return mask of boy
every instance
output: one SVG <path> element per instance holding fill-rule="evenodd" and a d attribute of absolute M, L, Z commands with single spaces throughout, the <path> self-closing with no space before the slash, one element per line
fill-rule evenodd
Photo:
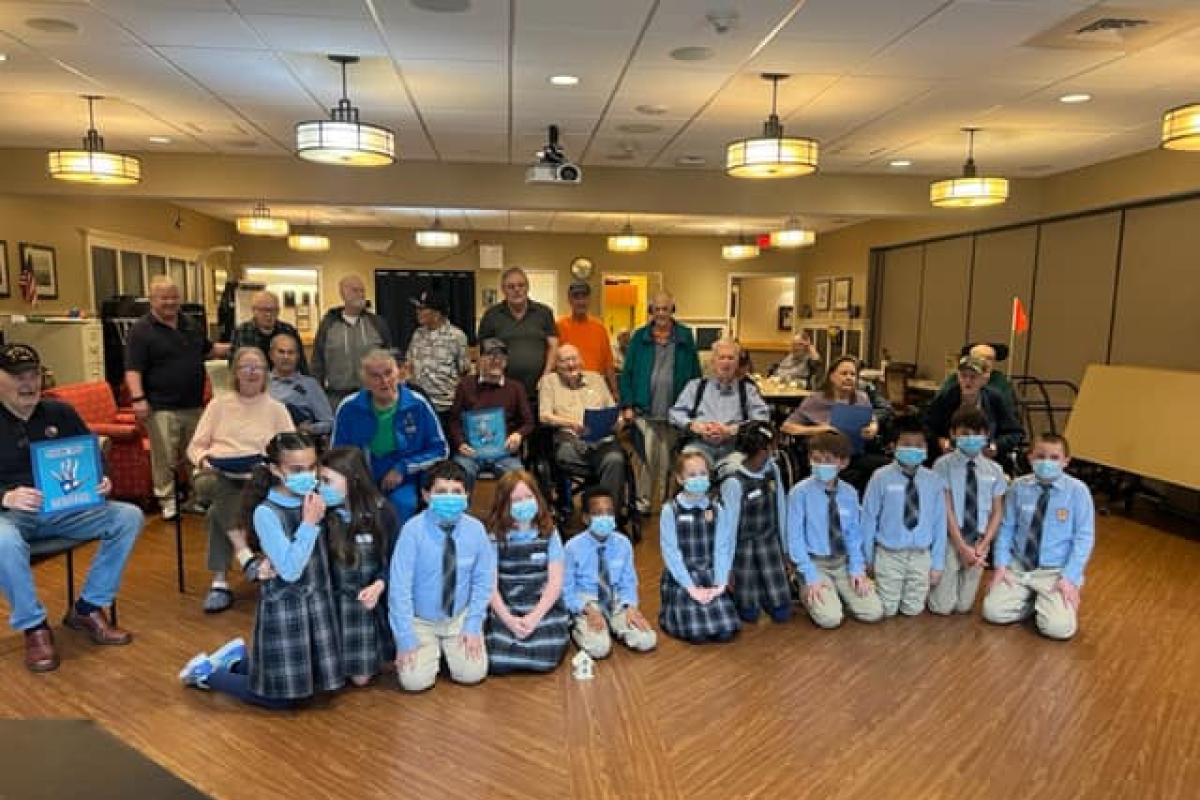
<path fill-rule="evenodd" d="M 925 434 L 918 418 L 906 415 L 896 419 L 897 440 L 894 462 L 877 470 L 869 481 L 864 500 L 863 528 L 866 553 L 873 563 L 877 589 L 885 616 L 893 616 L 898 612 L 911 616 L 920 614 L 925 605 L 930 585 L 938 582 L 944 567 L 946 543 L 946 516 L 945 485 L 939 475 L 921 465 L 927 454 Z"/>
<path fill-rule="evenodd" d="M 567 609 L 573 616 L 572 637 L 579 648 L 595 659 L 604 659 L 611 653 L 612 641 L 609 630 L 628 647 L 639 652 L 652 651 L 656 645 L 656 634 L 638 608 L 638 585 L 631 542 L 624 534 L 616 530 L 615 500 L 610 490 L 596 485 L 586 492 L 582 504 L 586 530 L 568 541 L 565 547 L 565 570 L 562 596 Z"/>
<path fill-rule="evenodd" d="M 815 624 L 824 629 L 834 629 L 843 622 L 843 605 L 852 617 L 862 622 L 876 622 L 883 618 L 883 607 L 872 583 L 865 573 L 865 553 L 861 534 L 858 496 L 853 487 L 838 478 L 838 473 L 848 465 L 852 452 L 851 442 L 845 434 L 836 430 L 812 435 L 808 444 L 812 475 L 793 487 L 788 497 L 787 530 L 788 551 L 803 580 L 801 601 Z"/>
<path fill-rule="evenodd" d="M 773 459 L 775 433 L 767 422 L 753 420 L 740 425 L 735 440 L 735 448 L 741 463 L 720 488 L 722 507 L 732 518 L 730 524 L 736 531 L 736 546 L 733 567 L 732 594 L 739 617 L 747 624 L 754 624 L 764 609 L 777 624 L 787 621 L 791 615 L 791 599 L 783 551 L 783 531 L 787 500 Z"/>
<path fill-rule="evenodd" d="M 388 585 L 389 618 L 397 646 L 396 664 L 400 686 L 407 691 L 421 691 L 433 687 L 438 673 L 440 660 L 444 655 L 452 681 L 464 684 L 480 683 L 488 673 L 488 660 L 482 633 L 483 620 L 495 580 L 495 556 L 481 521 L 465 512 L 469 504 L 466 471 L 453 461 L 444 460 L 434 465 L 426 475 L 427 486 L 423 493 L 428 507 L 403 524 L 391 564 Z"/>
<path fill-rule="evenodd" d="M 1087 485 L 1063 472 L 1070 461 L 1069 445 L 1065 437 L 1044 433 L 1036 438 L 1030 456 L 1033 473 L 1016 479 L 1008 491 L 995 554 L 995 572 L 983 605 L 983 619 L 996 624 L 1010 624 L 1035 614 L 1038 631 L 1049 638 L 1065 640 L 1075 635 L 1083 572 L 1095 542 L 1094 505 Z"/>
<path fill-rule="evenodd" d="M 948 531 L 949 535 L 944 574 L 929 594 L 928 607 L 931 613 L 942 615 L 971 613 L 989 550 L 999 528 L 1003 513 L 1003 499 L 1007 482 L 1002 468 L 994 461 L 983 455 L 988 443 L 988 420 L 978 407 L 961 407 L 951 418 L 951 428 L 955 449 L 938 458 L 932 468 L 947 484 Z"/>

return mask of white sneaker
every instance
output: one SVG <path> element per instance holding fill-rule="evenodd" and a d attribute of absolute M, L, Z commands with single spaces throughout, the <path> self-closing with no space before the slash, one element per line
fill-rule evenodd
<path fill-rule="evenodd" d="M 173 521 L 178 515 L 177 504 L 175 498 L 160 499 L 161 514 L 164 521 Z"/>

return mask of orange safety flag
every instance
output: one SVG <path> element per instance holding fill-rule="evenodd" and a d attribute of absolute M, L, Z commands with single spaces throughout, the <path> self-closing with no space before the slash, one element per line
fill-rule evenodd
<path fill-rule="evenodd" d="M 1014 296 L 1013 301 L 1011 329 L 1013 333 L 1023 333 L 1027 331 L 1029 327 L 1029 320 L 1027 315 L 1019 298 Z"/>

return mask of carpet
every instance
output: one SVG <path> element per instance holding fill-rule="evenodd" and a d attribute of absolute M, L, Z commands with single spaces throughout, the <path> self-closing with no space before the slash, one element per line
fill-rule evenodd
<path fill-rule="evenodd" d="M 207 796 L 119 740 L 91 720 L 0 720 L 0 800 L 210 800 Z"/>

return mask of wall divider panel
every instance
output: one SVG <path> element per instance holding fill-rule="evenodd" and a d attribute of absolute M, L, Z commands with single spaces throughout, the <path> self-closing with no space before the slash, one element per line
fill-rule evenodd
<path fill-rule="evenodd" d="M 881 271 L 881 285 L 875 296 L 879 297 L 878 338 L 880 346 L 888 351 L 893 361 L 915 364 L 917 360 L 921 313 L 921 299 L 925 246 L 919 245 L 893 249 L 885 252 Z"/>
<path fill-rule="evenodd" d="M 967 341 L 1008 343 L 1011 323 L 1012 299 L 1016 295 L 1029 309 L 1031 302 L 1039 226 L 1033 224 L 1018 228 L 976 235 L 974 264 Z M 1014 373 L 1025 373 L 1024 348 L 1018 347 L 1018 353 L 1011 355 L 1004 371 Z"/>
<path fill-rule="evenodd" d="M 921 308 L 919 343 L 917 360 L 918 374 L 939 378 L 956 366 L 956 358 L 966 335 L 969 282 L 972 270 L 973 237 L 959 237 L 930 243 L 925 246 L 924 276 Z"/>

